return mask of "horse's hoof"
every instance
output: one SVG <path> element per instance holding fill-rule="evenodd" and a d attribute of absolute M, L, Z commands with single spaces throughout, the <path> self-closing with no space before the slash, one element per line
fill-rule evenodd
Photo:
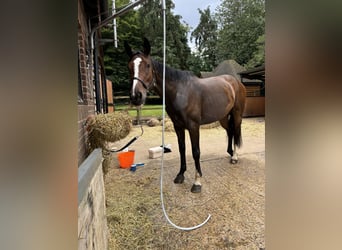
<path fill-rule="evenodd" d="M 184 175 L 177 175 L 175 179 L 174 178 L 174 183 L 178 184 L 182 184 L 184 181 Z"/>
<path fill-rule="evenodd" d="M 201 185 L 199 185 L 193 184 L 192 189 L 191 187 L 191 192 L 194 193 L 200 193 L 201 191 Z"/>
<path fill-rule="evenodd" d="M 230 163 L 231 161 L 231 164 L 235 164 L 239 161 L 235 159 L 231 159 Z"/>

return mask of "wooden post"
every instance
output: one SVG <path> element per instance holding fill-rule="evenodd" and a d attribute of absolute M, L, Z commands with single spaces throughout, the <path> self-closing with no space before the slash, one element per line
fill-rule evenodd
<path fill-rule="evenodd" d="M 137 121 L 137 125 L 140 125 L 141 109 L 141 106 L 138 106 L 137 109 L 137 119 L 136 117 Z"/>

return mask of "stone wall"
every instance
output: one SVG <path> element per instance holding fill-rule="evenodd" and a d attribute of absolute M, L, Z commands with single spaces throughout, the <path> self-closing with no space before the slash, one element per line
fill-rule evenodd
<path fill-rule="evenodd" d="M 104 250 L 108 249 L 108 239 L 105 199 L 105 193 L 102 166 L 102 151 L 96 148 L 82 164 L 79 168 L 78 175 L 78 250 L 84 250 L 95 249 Z"/>

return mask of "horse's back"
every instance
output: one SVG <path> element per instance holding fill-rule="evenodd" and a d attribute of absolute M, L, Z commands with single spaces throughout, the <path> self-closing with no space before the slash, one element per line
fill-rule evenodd
<path fill-rule="evenodd" d="M 221 77 L 229 84 L 233 87 L 235 98 L 234 97 L 236 105 L 239 105 L 242 109 L 242 110 L 244 109 L 246 94 L 246 89 L 242 82 L 240 81 L 235 77 L 231 75 L 225 74 L 226 75 L 222 75 L 218 76 Z"/>
<path fill-rule="evenodd" d="M 232 76 L 228 75 L 223 75 L 221 76 L 217 76 L 206 78 L 199 79 L 199 84 L 201 85 L 202 93 L 202 100 L 201 104 L 202 108 L 201 120 L 201 124 L 211 123 L 212 122 L 223 119 L 230 111 L 233 108 L 235 100 L 235 87 L 238 83 L 236 79 Z"/>

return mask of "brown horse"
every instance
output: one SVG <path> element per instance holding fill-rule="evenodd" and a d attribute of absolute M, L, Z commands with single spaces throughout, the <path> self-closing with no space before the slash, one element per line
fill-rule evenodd
<path fill-rule="evenodd" d="M 201 186 L 200 179 L 202 175 L 200 164 L 199 130 L 201 125 L 219 121 L 222 127 L 227 131 L 228 139 L 228 147 L 227 151 L 231 156 L 231 163 L 237 163 L 238 159 L 236 148 L 241 146 L 241 130 L 242 114 L 244 110 L 246 91 L 244 85 L 231 75 L 224 75 L 201 79 L 197 77 L 190 72 L 178 70 L 165 66 L 165 99 L 166 111 L 173 123 L 177 136 L 181 163 L 180 164 L 180 170 L 173 183 L 183 183 L 186 169 L 185 144 L 185 129 L 189 130 L 192 148 L 192 155 L 195 162 L 196 171 L 195 182 L 190 190 L 195 193 L 201 192 Z M 144 48 L 142 52 L 133 52 L 130 46 L 125 41 L 125 49 L 130 58 L 128 65 L 132 84 L 130 95 L 131 103 L 137 106 L 144 104 L 148 90 L 154 89 L 162 98 L 163 94 L 163 65 L 150 57 L 150 52 L 151 48 L 148 40 L 144 37 Z M 234 150 L 231 148 L 234 140 Z"/>

